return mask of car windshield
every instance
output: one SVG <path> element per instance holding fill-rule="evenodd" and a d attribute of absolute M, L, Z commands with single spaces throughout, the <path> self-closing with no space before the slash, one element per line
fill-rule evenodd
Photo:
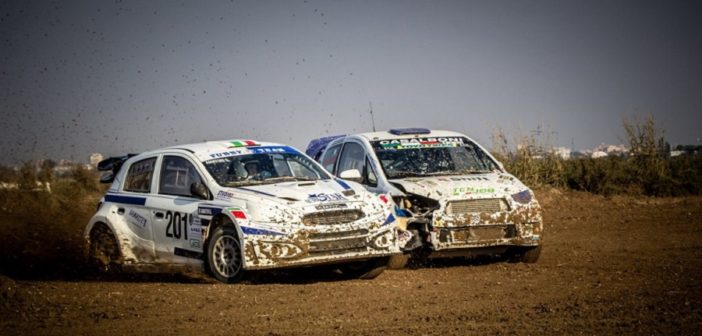
<path fill-rule="evenodd" d="M 320 168 L 309 158 L 297 152 L 291 150 L 283 153 L 253 153 L 212 159 L 204 162 L 206 169 L 219 185 L 229 187 L 236 187 L 252 185 L 268 184 L 291 181 L 305 181 L 325 179 L 330 179 L 329 175 Z M 255 148 L 260 152 L 266 148 Z"/>
<path fill-rule="evenodd" d="M 474 143 L 465 137 L 444 137 L 440 138 L 419 138 L 373 141 L 372 146 L 388 179 L 412 177 L 447 175 L 459 175 L 489 172 L 498 168 L 497 164 L 482 150 Z"/>

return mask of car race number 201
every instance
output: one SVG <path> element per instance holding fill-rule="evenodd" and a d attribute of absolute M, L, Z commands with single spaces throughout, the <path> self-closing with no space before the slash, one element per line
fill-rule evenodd
<path fill-rule="evenodd" d="M 166 220 L 168 221 L 166 229 L 166 236 L 170 238 L 179 239 L 188 239 L 188 214 L 186 213 L 175 212 L 167 211 L 165 217 Z"/>

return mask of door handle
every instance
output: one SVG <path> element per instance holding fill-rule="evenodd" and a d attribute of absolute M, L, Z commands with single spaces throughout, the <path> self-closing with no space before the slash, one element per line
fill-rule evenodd
<path fill-rule="evenodd" d="M 117 214 L 122 215 L 125 213 L 125 209 L 123 208 L 118 208 L 117 210 Z"/>
<path fill-rule="evenodd" d="M 155 215 L 156 218 L 159 219 L 163 219 L 164 217 L 164 213 L 162 212 L 156 212 Z"/>

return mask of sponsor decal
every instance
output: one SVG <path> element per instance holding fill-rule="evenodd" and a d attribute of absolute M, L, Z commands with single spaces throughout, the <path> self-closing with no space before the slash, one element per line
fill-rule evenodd
<path fill-rule="evenodd" d="M 216 196 L 217 199 L 228 201 L 235 197 L 235 194 L 227 191 L 221 190 L 220 190 Z"/>
<path fill-rule="evenodd" d="M 129 213 L 129 217 L 131 218 L 130 222 L 142 228 L 145 228 L 147 224 L 148 220 L 133 209 L 130 209 Z"/>
<path fill-rule="evenodd" d="M 198 222 L 197 226 L 194 222 L 190 224 L 189 231 L 191 237 L 200 237 L 202 234 L 202 228 L 199 224 Z"/>
<path fill-rule="evenodd" d="M 458 187 L 453 189 L 453 196 L 467 195 L 472 194 L 478 194 L 495 193 L 495 189 L 492 187 Z"/>
<path fill-rule="evenodd" d="M 334 193 L 330 194 L 326 193 L 320 193 L 316 194 L 309 194 L 307 200 L 306 198 L 306 202 L 310 203 L 340 201 L 347 201 L 347 200 L 342 194 L 338 193 Z"/>
<path fill-rule="evenodd" d="M 344 209 L 348 207 L 346 204 L 321 204 L 314 207 L 318 210 L 323 210 L 340 209 Z"/>
<path fill-rule="evenodd" d="M 221 158 L 240 155 L 250 154 L 252 153 L 249 149 L 245 148 L 238 148 L 240 149 L 235 149 L 227 151 L 209 154 L 210 158 Z"/>
<path fill-rule="evenodd" d="M 404 139 L 382 140 L 378 142 L 380 146 L 386 149 L 407 149 L 422 148 L 445 147 L 458 147 L 464 144 L 462 137 L 440 137 L 436 138 L 432 137 L 430 138 L 416 138 Z"/>
<path fill-rule="evenodd" d="M 265 147 L 254 147 L 250 148 L 248 147 L 230 148 L 230 150 L 226 151 L 209 154 L 209 157 L 213 159 L 235 156 L 253 154 L 264 154 L 287 153 L 295 154 L 299 152 L 288 146 L 267 146 Z"/>
<path fill-rule="evenodd" d="M 199 240 L 194 239 L 190 239 L 189 243 L 190 247 L 195 248 L 201 248 L 201 241 Z"/>
<path fill-rule="evenodd" d="M 281 153 L 297 153 L 295 150 L 288 146 L 266 146 L 268 147 L 251 148 L 252 152 L 256 154 L 260 154 Z"/>
<path fill-rule="evenodd" d="M 247 219 L 247 217 L 244 211 L 241 209 L 237 207 L 233 207 L 231 208 L 227 208 L 227 210 L 231 213 L 234 218 L 239 219 Z"/>

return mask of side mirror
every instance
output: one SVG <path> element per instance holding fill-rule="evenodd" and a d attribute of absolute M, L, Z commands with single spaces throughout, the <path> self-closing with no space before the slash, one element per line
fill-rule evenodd
<path fill-rule="evenodd" d="M 191 196 L 192 195 L 198 197 L 196 198 L 205 199 L 209 199 L 209 193 L 205 185 L 201 183 L 192 183 L 190 187 Z"/>
<path fill-rule="evenodd" d="M 359 183 L 362 181 L 362 177 L 360 172 L 356 169 L 350 169 L 344 171 L 340 173 L 339 177 L 343 179 Z"/>

